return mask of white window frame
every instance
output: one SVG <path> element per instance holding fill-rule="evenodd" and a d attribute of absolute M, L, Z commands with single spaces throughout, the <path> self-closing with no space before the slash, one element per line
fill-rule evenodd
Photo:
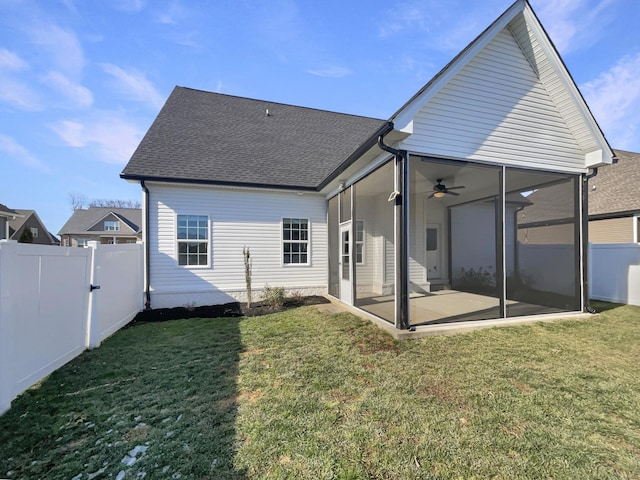
<path fill-rule="evenodd" d="M 363 220 L 356 220 L 354 224 L 354 254 L 356 262 L 356 265 L 365 265 L 366 261 L 365 238 L 366 238 L 365 221 Z M 358 225 L 362 225 L 362 239 L 358 241 Z M 358 261 L 358 245 L 361 249 L 361 259 L 362 260 Z"/>
<path fill-rule="evenodd" d="M 309 218 L 301 217 L 283 217 L 280 224 L 281 242 L 281 255 L 280 260 L 282 265 L 286 267 L 307 266 L 311 266 L 311 222 Z M 307 231 L 307 238 L 303 240 L 298 239 L 296 240 L 285 238 L 285 221 L 288 220 L 290 224 L 292 221 L 296 221 L 300 222 L 305 221 L 307 226 L 306 233 Z M 299 245 L 306 244 L 306 250 L 307 262 L 285 262 L 285 244 L 297 244 Z M 299 251 L 294 254 L 301 254 Z M 293 255 L 290 251 L 289 255 Z"/>
<path fill-rule="evenodd" d="M 175 228 L 174 232 L 175 246 L 175 254 L 176 264 L 179 268 L 198 269 L 210 268 L 211 264 L 211 221 L 209 215 L 200 213 L 179 213 L 175 215 Z M 179 217 L 202 217 L 206 218 L 206 239 L 179 239 Z M 198 243 L 206 245 L 206 250 L 207 259 L 206 264 L 180 264 L 180 244 Z M 189 253 L 187 253 L 187 257 L 189 257 Z M 195 255 L 199 255 L 199 253 L 195 253 Z M 194 227 L 199 229 L 200 227 Z"/>
<path fill-rule="evenodd" d="M 105 220 L 104 223 L 104 231 L 120 231 L 120 221 L 118 220 L 113 221 Z M 116 228 L 108 228 L 108 223 L 110 227 L 114 227 Z"/>
<path fill-rule="evenodd" d="M 635 214 L 633 217 L 633 235 L 634 243 L 640 243 L 640 214 Z"/>
<path fill-rule="evenodd" d="M 88 238 L 77 238 L 76 240 L 78 248 L 79 247 L 86 247 L 88 244 Z"/>
<path fill-rule="evenodd" d="M 39 235 L 38 228 L 36 227 L 29 227 L 32 235 L 32 238 L 38 238 L 38 233 Z"/>

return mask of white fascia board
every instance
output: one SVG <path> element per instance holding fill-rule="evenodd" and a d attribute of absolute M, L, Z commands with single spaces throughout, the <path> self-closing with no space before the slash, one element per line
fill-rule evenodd
<path fill-rule="evenodd" d="M 574 81 L 567 70 L 557 51 L 553 46 L 549 38 L 533 12 L 528 5 L 523 12 L 527 24 L 534 34 L 539 39 L 539 43 L 554 69 L 556 74 L 578 108 L 587 126 L 601 148 L 602 149 L 585 154 L 585 167 L 594 167 L 600 165 L 611 164 L 614 154 L 604 136 L 596 121 Z M 600 152 L 600 158 L 596 161 L 596 152 Z"/>
<path fill-rule="evenodd" d="M 413 133 L 413 120 L 418 111 L 422 108 L 456 75 L 500 32 L 505 28 L 517 14 L 524 10 L 526 3 L 524 0 L 518 0 L 495 21 L 492 25 L 470 44 L 456 60 L 443 71 L 436 75 L 439 75 L 432 84 L 421 93 L 417 97 L 392 119 L 396 130 L 408 133 Z"/>

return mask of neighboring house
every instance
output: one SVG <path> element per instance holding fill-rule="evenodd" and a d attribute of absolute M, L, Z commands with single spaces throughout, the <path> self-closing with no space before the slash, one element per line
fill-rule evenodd
<path fill-rule="evenodd" d="M 555 48 L 526 0 L 518 0 L 388 120 L 361 117 L 176 87 L 120 176 L 142 185 L 145 232 L 146 308 L 223 303 L 246 298 L 243 247 L 249 247 L 253 264 L 252 285 L 255 293 L 268 284 L 305 294 L 327 294 L 401 330 L 443 322 L 500 319 L 557 312 L 581 312 L 587 308 L 585 246 L 582 185 L 591 169 L 612 163 L 612 151 Z M 569 220 L 573 235 L 569 241 L 548 228 L 540 242 L 523 230 L 546 226 L 528 224 L 522 213 L 535 208 L 535 198 L 558 188 L 565 202 L 546 212 L 544 223 L 552 226 Z M 381 92 L 394 87 L 391 63 L 389 82 Z"/>
<path fill-rule="evenodd" d="M 76 209 L 57 234 L 61 236 L 61 246 L 86 246 L 88 241 L 96 241 L 102 244 L 136 243 L 141 237 L 142 214 L 141 209 L 131 208 L 91 207 L 87 209 Z"/>
<path fill-rule="evenodd" d="M 9 236 L 10 240 L 25 241 L 26 236 L 30 239 L 29 243 L 48 245 L 59 245 L 59 240 L 52 234 L 49 231 L 34 210 L 28 210 L 16 209 L 18 216 L 12 219 L 8 222 L 9 230 Z"/>
<path fill-rule="evenodd" d="M 590 179 L 589 198 L 589 242 L 594 243 L 640 243 L 640 154 L 621 150 L 614 150 L 618 160 L 611 166 L 599 170 L 596 176 Z"/>
<path fill-rule="evenodd" d="M 4 205 L 0 203 L 0 240 L 10 238 L 9 227 L 9 222 L 14 219 L 21 216 L 15 210 L 11 209 Z"/>

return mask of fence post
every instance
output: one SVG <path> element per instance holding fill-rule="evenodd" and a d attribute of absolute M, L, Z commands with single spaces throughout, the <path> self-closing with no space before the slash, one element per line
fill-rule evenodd
<path fill-rule="evenodd" d="M 87 286 L 89 293 L 87 313 L 87 332 L 85 344 L 85 348 L 94 348 L 100 345 L 98 338 L 99 333 L 99 325 L 97 325 L 97 317 L 96 313 L 99 300 L 97 292 L 94 288 L 99 285 L 99 275 L 97 262 L 98 250 L 100 246 L 99 242 L 95 241 L 87 241 L 87 248 L 91 249 L 90 262 L 90 285 Z"/>
<path fill-rule="evenodd" d="M 8 270 L 2 267 L 6 262 L 6 258 L 9 253 L 8 245 L 6 240 L 0 241 L 0 415 L 10 409 L 13 389 L 13 382 L 10 376 L 11 372 L 9 368 L 11 352 L 8 338 L 11 334 L 8 330 L 9 326 L 4 288 L 5 279 L 3 273 Z"/>

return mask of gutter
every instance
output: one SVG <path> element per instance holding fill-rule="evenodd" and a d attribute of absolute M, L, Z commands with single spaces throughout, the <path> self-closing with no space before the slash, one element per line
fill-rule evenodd
<path fill-rule="evenodd" d="M 382 150 L 393 154 L 396 174 L 394 191 L 389 198 L 389 201 L 394 201 L 395 217 L 394 225 L 396 249 L 395 258 L 396 267 L 395 272 L 395 327 L 401 330 L 412 330 L 409 315 L 409 288 L 408 279 L 409 273 L 408 269 L 409 263 L 408 244 L 409 236 L 408 231 L 409 203 L 407 198 L 408 180 L 408 151 L 395 149 L 384 143 L 384 132 L 378 136 L 377 144 Z"/>
<path fill-rule="evenodd" d="M 150 283 L 150 270 L 149 259 L 150 255 L 149 238 L 149 190 L 145 183 L 144 178 L 140 183 L 140 184 L 145 196 L 144 201 L 143 233 L 144 255 L 143 263 L 144 275 L 144 294 L 145 296 L 144 311 L 151 310 Z"/>
<path fill-rule="evenodd" d="M 344 161 L 320 183 L 315 190 L 319 192 L 348 168 L 361 156 L 378 142 L 379 142 L 379 138 L 385 135 L 393 130 L 394 126 L 393 122 L 388 121 L 363 143 Z"/>

